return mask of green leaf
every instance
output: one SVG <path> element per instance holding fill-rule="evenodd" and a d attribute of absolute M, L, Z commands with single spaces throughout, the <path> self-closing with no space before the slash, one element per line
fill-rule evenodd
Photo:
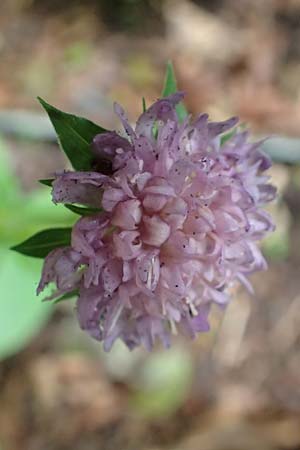
<path fill-rule="evenodd" d="M 103 210 L 99 208 L 87 207 L 83 207 L 71 204 L 64 204 L 65 207 L 76 214 L 83 216 L 88 216 L 102 212 Z"/>
<path fill-rule="evenodd" d="M 190 388 L 192 379 L 192 362 L 189 354 L 179 347 L 175 347 L 166 352 L 159 352 L 149 355 L 140 372 L 138 382 L 142 388 L 135 393 L 133 400 L 135 406 L 138 412 L 142 415 L 154 418 L 165 417 L 175 412 L 183 403 Z"/>
<path fill-rule="evenodd" d="M 142 106 L 143 114 L 145 112 L 147 108 L 146 107 L 146 101 L 144 97 L 142 97 Z"/>
<path fill-rule="evenodd" d="M 222 146 L 235 135 L 237 130 L 236 129 L 235 127 L 234 129 L 225 134 L 221 136 L 220 145 Z"/>
<path fill-rule="evenodd" d="M 177 83 L 176 79 L 173 65 L 171 61 L 168 61 L 166 71 L 163 90 L 162 95 L 164 97 L 168 96 L 176 92 L 177 92 Z"/>
<path fill-rule="evenodd" d="M 78 290 L 74 290 L 72 291 L 67 293 L 63 295 L 57 299 L 52 303 L 54 303 L 56 304 L 66 300 L 68 300 L 75 297 L 79 295 L 79 291 Z"/>
<path fill-rule="evenodd" d="M 152 135 L 155 140 L 157 140 L 158 134 L 158 127 L 157 122 L 155 122 L 152 129 Z"/>
<path fill-rule="evenodd" d="M 54 228 L 50 229 L 44 230 L 32 236 L 23 242 L 11 248 L 13 250 L 22 254 L 35 257 L 42 258 L 46 257 L 49 252 L 58 247 L 66 246 L 70 245 L 71 239 L 71 232 L 72 228 Z"/>
<path fill-rule="evenodd" d="M 87 119 L 63 112 L 52 106 L 39 97 L 37 98 L 46 111 L 50 119 L 57 134 L 60 145 L 62 149 L 66 154 L 75 170 L 89 170 L 91 166 L 92 155 L 90 146 L 95 135 L 108 131 Z"/>
<path fill-rule="evenodd" d="M 167 68 L 165 78 L 164 85 L 162 93 L 162 97 L 166 97 L 178 91 L 176 78 L 172 62 L 169 61 L 167 64 Z M 176 110 L 179 120 L 182 122 L 188 114 L 186 109 L 183 103 L 181 103 L 176 106 Z"/>
<path fill-rule="evenodd" d="M 39 183 L 41 183 L 43 185 L 49 186 L 51 187 L 54 180 L 55 179 L 41 179 L 37 181 L 39 181 Z"/>
<path fill-rule="evenodd" d="M 10 252 L 6 249 L 0 247 L 0 355 L 0 360 L 16 353 L 26 346 L 29 342 L 42 328 L 52 313 L 54 306 L 50 303 L 42 302 L 36 297 L 35 292 L 41 269 L 41 261 L 32 259 L 26 260 L 16 253 Z"/>

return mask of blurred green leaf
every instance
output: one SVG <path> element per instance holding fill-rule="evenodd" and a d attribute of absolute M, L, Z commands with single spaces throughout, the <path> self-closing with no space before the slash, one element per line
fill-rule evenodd
<path fill-rule="evenodd" d="M 0 245 L 7 246 L 12 245 L 30 235 L 45 227 L 55 227 L 68 226 L 74 223 L 74 215 L 61 205 L 54 205 L 51 201 L 48 189 L 42 188 L 26 195 L 22 193 L 17 177 L 13 175 L 10 167 L 8 155 L 5 146 L 5 142 L 0 139 L 0 190 L 1 194 L 0 213 Z"/>
<path fill-rule="evenodd" d="M 41 231 L 27 239 L 21 243 L 11 248 L 13 250 L 24 255 L 42 258 L 46 257 L 49 252 L 58 247 L 70 245 L 71 239 L 71 234 L 72 228 L 58 228 L 54 229 L 49 229 Z"/>
<path fill-rule="evenodd" d="M 103 210 L 99 208 L 87 207 L 83 207 L 71 204 L 64 204 L 65 207 L 74 213 L 83 216 L 88 216 L 102 212 Z"/>
<path fill-rule="evenodd" d="M 87 119 L 63 112 L 52 106 L 39 97 L 38 98 L 39 101 L 48 114 L 51 121 L 57 134 L 60 145 L 62 149 L 66 154 L 75 170 L 89 170 L 91 166 L 92 155 L 90 146 L 95 135 L 105 132 L 106 130 Z"/>
<path fill-rule="evenodd" d="M 143 415 L 153 417 L 161 417 L 172 413 L 183 403 L 190 385 L 192 376 L 192 362 L 189 354 L 179 347 L 174 347 L 166 352 L 153 353 L 149 356 L 144 365 L 142 371 L 139 381 L 141 388 L 136 394 L 134 401 L 135 405 Z"/>
<path fill-rule="evenodd" d="M 264 254 L 269 258 L 267 259 L 275 260 L 279 261 L 287 259 L 290 253 L 290 244 L 291 246 L 289 231 L 288 229 L 284 229 L 281 224 L 277 222 L 277 229 L 271 234 L 265 238 L 262 242 L 262 247 Z"/>
<path fill-rule="evenodd" d="M 162 97 L 166 97 L 178 91 L 176 78 L 172 62 L 169 61 L 167 64 L 167 68 L 165 78 L 164 85 L 162 93 Z M 182 121 L 186 118 L 188 114 L 186 109 L 183 103 L 179 103 L 176 107 L 177 114 L 180 121 Z"/>
<path fill-rule="evenodd" d="M 20 256 L 3 248 L 0 248 L 0 291 L 0 359 L 7 357 L 17 352 L 27 345 L 32 338 L 42 327 L 52 312 L 52 305 L 41 301 L 35 297 L 35 287 L 40 276 L 41 262 L 36 260 L 26 260 Z"/>
<path fill-rule="evenodd" d="M 46 303 L 35 297 L 35 289 L 40 277 L 41 261 L 33 259 L 24 258 L 8 249 L 8 245 L 23 239 L 41 227 L 58 227 L 71 225 L 74 221 L 74 215 L 61 205 L 56 206 L 51 201 L 48 189 L 42 187 L 38 190 L 26 195 L 21 192 L 17 177 L 13 175 L 9 162 L 8 152 L 5 146 L 5 142 L 0 139 L 0 190 L 1 194 L 0 213 L 0 359 L 15 353 L 25 347 L 30 340 L 42 327 L 54 308 L 50 303 Z"/>
<path fill-rule="evenodd" d="M 65 49 L 65 61 L 68 68 L 74 72 L 74 70 L 83 68 L 88 65 L 89 61 L 93 54 L 93 49 L 88 41 L 78 41 L 74 42 Z"/>
<path fill-rule="evenodd" d="M 62 205 L 56 206 L 50 201 L 49 192 L 37 191 L 29 195 L 24 196 L 17 190 L 12 190 L 12 193 L 16 196 L 12 197 L 10 203 L 5 197 L 5 205 L 3 199 L 0 208 L 0 244 L 8 246 L 13 245 L 17 242 L 22 240 L 41 229 L 48 227 L 58 227 L 71 225 L 74 221 L 74 215 L 66 210 Z"/>

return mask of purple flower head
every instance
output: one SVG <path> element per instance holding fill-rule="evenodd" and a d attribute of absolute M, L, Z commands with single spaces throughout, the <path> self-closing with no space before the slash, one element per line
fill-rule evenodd
<path fill-rule="evenodd" d="M 266 263 L 257 245 L 258 241 L 274 228 L 271 218 L 261 207 L 275 197 L 275 188 L 268 183 L 268 178 L 263 172 L 270 167 L 270 160 L 260 151 L 260 143 L 248 143 L 248 132 L 236 132 L 222 146 L 220 135 L 237 124 L 237 118 L 232 118 L 223 122 L 209 122 L 206 113 L 193 120 L 188 117 L 181 125 L 177 118 L 175 106 L 183 97 L 183 93 L 176 93 L 155 103 L 139 117 L 135 129 L 130 125 L 122 108 L 115 104 L 115 109 L 129 137 L 125 138 L 113 131 L 95 136 L 93 143 L 94 159 L 109 161 L 110 174 L 96 170 L 88 172 L 68 172 L 57 175 L 53 185 L 53 202 L 74 203 L 103 208 L 104 212 L 79 219 L 73 228 L 71 246 L 54 250 L 46 258 L 38 293 L 50 282 L 57 284 L 56 296 L 78 289 L 77 313 L 80 326 L 96 339 L 103 341 L 105 350 L 109 350 L 117 338 L 121 338 L 130 349 L 142 345 L 150 350 L 158 337 L 166 347 L 170 345 L 171 334 L 177 331 L 191 338 L 209 329 L 208 316 L 212 302 L 224 306 L 229 302 L 227 288 L 235 282 L 240 282 L 251 289 L 247 274 L 266 268 Z"/>

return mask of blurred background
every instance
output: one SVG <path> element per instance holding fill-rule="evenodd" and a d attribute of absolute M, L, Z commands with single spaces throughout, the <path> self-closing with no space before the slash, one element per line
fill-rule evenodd
<path fill-rule="evenodd" d="M 0 394 L 0 450 L 261 450 L 300 450 L 300 140 L 300 0 L 84 0 L 2 0 L 0 18 Z M 280 192 L 271 210 L 278 230 L 262 244 L 270 269 L 251 278 L 257 294 L 251 298 L 240 288 L 233 292 L 234 300 L 224 313 L 214 310 L 211 320 L 212 330 L 192 343 L 177 338 L 168 352 L 158 347 L 151 355 L 142 350 L 128 351 L 119 342 L 108 355 L 78 329 L 72 300 L 55 306 L 43 303 L 34 296 L 42 262 L 9 252 L 7 248 L 43 228 L 72 224 L 77 217 L 60 206 L 51 205 L 49 188 L 40 186 L 37 181 L 66 166 L 66 161 L 58 149 L 52 129 L 36 100 L 37 94 L 60 109 L 88 117 L 107 128 L 118 126 L 112 111 L 112 103 L 115 99 L 126 108 L 132 120 L 141 112 L 141 96 L 149 104 L 160 95 L 167 59 L 173 60 L 180 88 L 187 92 L 186 103 L 192 113 L 207 111 L 217 120 L 238 114 L 257 137 L 277 135 L 264 145 L 275 161 L 271 175 Z"/>

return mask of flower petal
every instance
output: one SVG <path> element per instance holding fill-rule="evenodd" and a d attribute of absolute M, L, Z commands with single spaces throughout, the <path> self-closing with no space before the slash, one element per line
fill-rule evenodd
<path fill-rule="evenodd" d="M 94 172 L 68 172 L 56 176 L 52 186 L 52 197 L 54 203 L 77 203 L 97 207 L 101 207 L 101 201 L 102 193 L 100 188 L 107 182 L 111 182 L 109 178 L 102 174 Z"/>
<path fill-rule="evenodd" d="M 107 211 L 112 211 L 117 204 L 121 201 L 125 200 L 127 196 L 121 188 L 109 188 L 104 191 L 102 199 L 102 207 Z"/>
<path fill-rule="evenodd" d="M 119 104 L 115 102 L 114 105 L 114 110 L 116 114 L 117 114 L 121 121 L 128 136 L 132 137 L 132 139 L 135 135 L 134 131 L 129 122 L 127 118 L 124 110 Z"/>
<path fill-rule="evenodd" d="M 119 135 L 114 131 L 108 132 L 96 135 L 93 140 L 92 149 L 94 155 L 98 158 L 106 158 L 113 161 L 114 157 L 118 154 L 118 149 L 124 152 L 131 151 L 132 147 L 128 140 L 123 137 Z"/>
<path fill-rule="evenodd" d="M 155 290 L 159 280 L 160 271 L 159 260 L 158 256 L 155 252 L 151 252 L 145 254 L 138 257 L 136 261 L 136 277 L 137 285 L 147 292 L 149 291 L 151 294 Z"/>
<path fill-rule="evenodd" d="M 109 294 L 112 294 L 118 287 L 121 284 L 122 280 L 122 264 L 120 260 L 112 259 L 107 262 L 107 263 L 102 271 L 101 275 L 105 292 Z"/>
<path fill-rule="evenodd" d="M 182 92 L 178 92 L 173 94 L 168 97 L 161 99 L 156 102 L 144 113 L 140 117 L 137 122 L 135 131 L 138 137 L 143 136 L 147 138 L 151 141 L 153 141 L 152 129 L 155 122 L 158 121 L 166 122 L 169 119 L 177 123 L 178 119 L 177 118 L 175 107 L 177 103 L 178 103 L 183 99 L 184 95 Z"/>
<path fill-rule="evenodd" d="M 141 234 L 142 241 L 146 244 L 157 247 L 159 247 L 167 240 L 170 235 L 170 226 L 156 215 L 152 216 L 153 217 L 145 216 L 143 218 L 143 224 Z"/>
<path fill-rule="evenodd" d="M 142 211 L 140 201 L 136 199 L 133 199 L 122 202 L 119 202 L 114 211 L 111 221 L 112 225 L 118 226 L 123 229 L 132 230 L 136 229 L 141 220 L 142 215 Z"/>
<path fill-rule="evenodd" d="M 54 298 L 62 294 L 73 290 L 77 287 L 82 275 L 76 271 L 80 265 L 81 255 L 75 251 L 70 247 L 60 247 L 50 252 L 45 259 L 42 272 L 42 276 L 37 289 L 37 295 L 44 290 L 44 289 L 49 283 L 54 282 L 58 289 L 53 298 Z"/>
<path fill-rule="evenodd" d="M 103 338 L 103 334 L 100 328 L 100 316 L 105 313 L 105 306 L 101 305 L 103 297 L 103 290 L 98 286 L 93 288 L 85 289 L 81 289 L 79 297 L 77 303 L 77 314 L 79 323 L 81 328 L 89 333 L 91 337 L 100 340 Z"/>
<path fill-rule="evenodd" d="M 94 257 L 96 251 L 103 246 L 102 238 L 106 230 L 106 228 L 109 223 L 108 216 L 102 214 L 98 216 L 83 217 L 77 221 L 73 228 L 72 232 L 71 241 L 72 247 L 79 253 L 87 257 Z"/>
<path fill-rule="evenodd" d="M 237 117 L 233 117 L 231 118 L 226 120 L 222 122 L 212 122 L 208 123 L 208 127 L 209 137 L 212 138 L 227 131 L 235 126 L 238 122 L 238 118 Z"/>
<path fill-rule="evenodd" d="M 114 251 L 117 257 L 121 258 L 125 261 L 127 261 L 137 257 L 141 251 L 142 244 L 140 238 L 138 231 L 123 231 L 120 233 L 114 233 L 113 235 L 114 247 Z"/>

